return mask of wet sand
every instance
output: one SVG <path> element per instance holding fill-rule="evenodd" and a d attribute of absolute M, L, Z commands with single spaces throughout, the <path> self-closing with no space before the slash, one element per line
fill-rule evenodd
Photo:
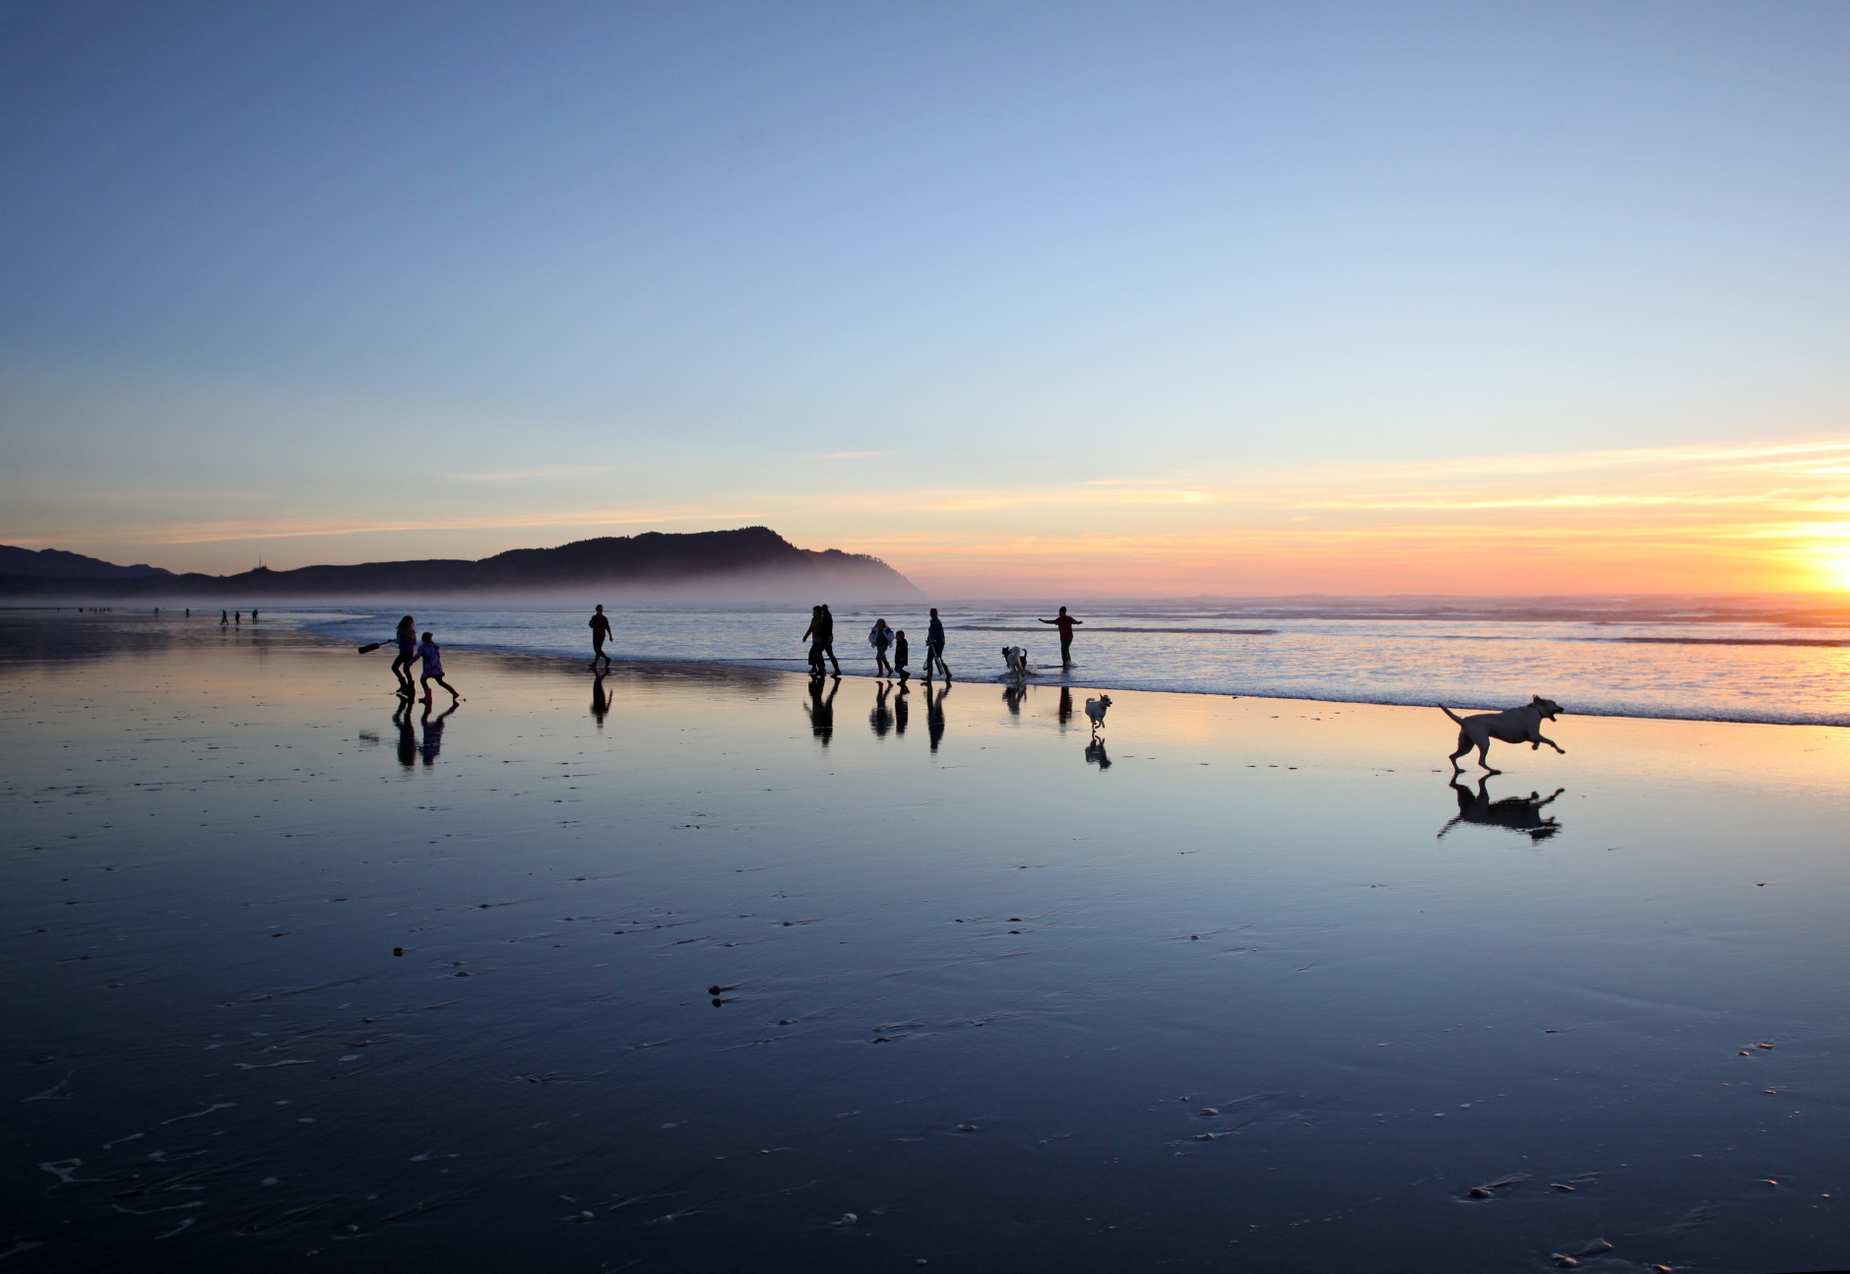
<path fill-rule="evenodd" d="M 7 1038 L 1 1250 L 10 1268 L 874 1269 L 1551 1270 L 1557 1252 L 1592 1270 L 1822 1268 L 1850 1262 L 1850 1075 L 1845 1018 L 1849 731 L 1566 717 L 1549 729 L 1568 756 L 1499 747 L 1487 792 L 1448 783 L 1452 727 L 1437 711 L 1115 692 L 1104 750 L 1089 748 L 1081 689 L 1066 721 L 1058 689 L 959 682 L 942 697 L 846 679 L 831 697 L 784 673 L 620 666 L 599 685 L 577 664 L 446 652 L 463 707 L 395 721 L 386 662 L 273 629 L 113 617 L 46 637 L 43 617 L 0 617 L 1 929 Z"/>

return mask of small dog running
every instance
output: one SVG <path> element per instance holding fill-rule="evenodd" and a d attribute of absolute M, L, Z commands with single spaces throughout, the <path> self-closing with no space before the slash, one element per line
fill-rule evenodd
<path fill-rule="evenodd" d="M 1545 743 L 1564 756 L 1565 750 L 1540 732 L 1543 719 L 1553 721 L 1563 710 L 1558 703 L 1535 695 L 1528 704 L 1498 712 L 1478 714 L 1462 718 L 1443 705 L 1436 705 L 1459 726 L 1457 748 L 1450 756 L 1455 774 L 1462 771 L 1457 759 L 1476 747 L 1480 766 L 1491 774 L 1502 773 L 1487 764 L 1488 747 L 1493 740 L 1514 744 L 1528 742 L 1534 751 Z"/>
<path fill-rule="evenodd" d="M 1092 737 L 1098 738 L 1103 727 L 1107 711 L 1113 702 L 1108 695 L 1102 695 L 1094 699 L 1087 699 L 1085 703 L 1085 712 L 1091 722 Z"/>

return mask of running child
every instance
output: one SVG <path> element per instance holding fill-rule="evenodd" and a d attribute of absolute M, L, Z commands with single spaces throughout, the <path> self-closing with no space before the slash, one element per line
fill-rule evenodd
<path fill-rule="evenodd" d="M 458 691 L 445 680 L 440 649 L 435 643 L 431 632 L 425 631 L 417 651 L 417 657 L 422 663 L 421 679 L 424 691 L 422 702 L 428 705 L 431 701 L 430 683 L 434 680 L 453 696 L 453 701 L 459 703 L 463 700 Z"/>

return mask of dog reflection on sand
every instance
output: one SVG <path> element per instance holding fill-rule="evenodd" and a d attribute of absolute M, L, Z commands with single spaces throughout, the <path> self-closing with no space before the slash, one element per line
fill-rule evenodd
<path fill-rule="evenodd" d="M 1560 830 L 1558 819 L 1543 814 L 1542 810 L 1563 794 L 1564 787 L 1545 798 L 1534 790 L 1526 797 L 1506 797 L 1492 801 L 1487 790 L 1489 777 L 1480 778 L 1475 792 L 1452 778 L 1450 785 L 1457 799 L 1458 812 L 1437 834 L 1440 839 L 1460 823 L 1501 827 L 1527 835 L 1535 842 L 1549 838 Z"/>

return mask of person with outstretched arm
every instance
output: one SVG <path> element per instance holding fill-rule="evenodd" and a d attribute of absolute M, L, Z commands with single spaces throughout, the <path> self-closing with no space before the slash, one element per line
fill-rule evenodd
<path fill-rule="evenodd" d="M 1070 652 L 1074 626 L 1084 623 L 1069 615 L 1066 606 L 1060 606 L 1056 618 L 1051 619 L 1040 618 L 1039 622 L 1056 626 L 1059 630 L 1062 667 L 1072 667 Z"/>

